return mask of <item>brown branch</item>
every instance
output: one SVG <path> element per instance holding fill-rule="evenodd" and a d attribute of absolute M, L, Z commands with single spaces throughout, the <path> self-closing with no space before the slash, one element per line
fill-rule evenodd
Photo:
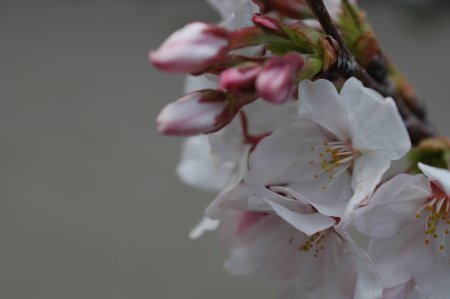
<path fill-rule="evenodd" d="M 394 65 L 382 49 L 378 40 L 371 30 L 370 32 L 365 32 L 369 34 L 379 51 L 368 61 L 368 65 L 364 65 L 368 73 L 377 81 L 382 84 L 390 83 L 389 75 L 390 76 L 394 73 L 398 73 Z M 405 82 L 398 82 L 396 87 L 398 96 L 398 98 L 405 102 L 406 106 L 410 109 L 412 113 L 422 120 L 426 121 L 426 113 L 424 105 L 417 97 L 414 92 L 408 91 L 409 84 L 401 74 L 396 75 L 403 77 L 396 80 L 405 80 Z M 361 19 L 362 16 L 356 11 L 354 6 L 347 0 L 342 0 L 342 4 L 349 13 L 353 21 L 357 27 L 364 31 L 362 28 L 364 23 Z"/>
<path fill-rule="evenodd" d="M 323 0 L 306 0 L 311 9 L 320 23 L 326 34 L 334 39 L 339 47 L 338 52 L 338 56 L 336 66 L 338 73 L 344 77 L 354 76 L 363 82 L 364 85 L 377 91 L 384 96 L 393 98 L 408 130 L 412 143 L 417 144 L 423 139 L 438 135 L 436 129 L 429 123 L 417 117 L 403 101 L 399 100 L 399 96 L 389 80 L 384 80 L 383 84 L 376 81 L 362 66 L 358 64 L 345 45 L 324 4 Z"/>

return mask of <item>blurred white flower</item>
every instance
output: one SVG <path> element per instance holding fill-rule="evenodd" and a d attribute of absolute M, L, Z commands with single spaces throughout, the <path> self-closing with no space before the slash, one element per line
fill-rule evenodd
<path fill-rule="evenodd" d="M 224 220 L 219 229 L 219 241 L 229 254 L 224 266 L 228 271 L 236 275 L 241 275 L 251 273 L 257 273 L 266 279 L 277 288 L 281 299 L 294 299 L 303 296 L 309 299 L 322 299 L 326 298 L 341 299 L 353 298 L 358 299 L 380 299 L 382 292 L 380 280 L 374 266 L 367 254 L 356 245 L 347 234 L 339 234 L 330 227 L 334 221 L 312 213 L 308 221 L 315 226 L 320 223 L 324 224 L 323 229 L 311 235 L 305 234 L 273 213 L 235 212 Z M 307 211 L 309 206 L 299 203 L 298 208 Z"/>

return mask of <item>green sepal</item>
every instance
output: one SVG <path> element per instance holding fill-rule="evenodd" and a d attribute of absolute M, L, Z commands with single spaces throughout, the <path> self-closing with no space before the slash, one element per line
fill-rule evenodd
<path fill-rule="evenodd" d="M 312 79 L 322 71 L 323 62 L 321 58 L 315 58 L 312 57 L 305 59 L 305 64 L 298 78 L 297 77 L 297 82 L 299 82 L 302 80 L 308 79 Z"/>
<path fill-rule="evenodd" d="M 300 49 L 303 54 L 310 54 L 314 55 L 320 52 L 318 45 L 320 39 L 323 35 L 318 32 L 318 31 L 314 29 L 309 27 L 296 25 L 292 26 L 284 25 L 283 29 L 295 45 Z"/>
<path fill-rule="evenodd" d="M 440 168 L 448 169 L 449 166 L 450 152 L 448 149 L 436 148 L 422 148 L 418 147 L 411 150 L 408 155 L 408 160 L 410 164 L 410 169 L 417 173 L 421 172 L 417 165 L 420 162 L 432 166 Z"/>

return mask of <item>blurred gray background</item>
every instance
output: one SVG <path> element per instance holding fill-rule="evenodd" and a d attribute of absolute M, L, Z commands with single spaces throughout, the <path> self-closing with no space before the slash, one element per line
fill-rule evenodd
<path fill-rule="evenodd" d="M 174 174 L 182 139 L 158 136 L 154 128 L 154 119 L 163 105 L 181 96 L 183 77 L 158 72 L 147 63 L 147 51 L 158 47 L 167 35 L 191 20 L 218 21 L 218 16 L 201 0 L 169 0 L 161 1 L 139 0 L 30 0 L 26 1 L 0 0 L 0 185 L 0 298 L 17 299 L 55 299 L 228 298 L 274 298 L 274 292 L 256 277 L 238 278 L 229 276 L 221 266 L 225 256 L 216 243 L 214 233 L 194 242 L 187 237 L 190 228 L 198 221 L 203 209 L 214 195 L 194 190 L 182 184 Z M 410 10 L 391 1 L 362 1 L 385 48 L 392 58 L 408 75 L 428 104 L 430 116 L 445 134 L 449 134 L 450 13 L 443 8 L 431 9 L 421 6 Z"/>

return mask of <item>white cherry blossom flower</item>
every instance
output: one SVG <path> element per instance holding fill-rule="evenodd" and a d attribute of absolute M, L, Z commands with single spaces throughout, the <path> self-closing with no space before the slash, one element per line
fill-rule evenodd
<path fill-rule="evenodd" d="M 248 154 L 253 142 L 257 141 L 283 124 L 287 120 L 283 117 L 295 114 L 295 103 L 273 106 L 272 104 L 262 101 L 258 101 L 242 109 L 246 116 L 246 123 L 244 128 L 242 118 L 238 117 L 220 131 L 207 135 L 201 135 L 187 138 L 183 145 L 180 161 L 176 169 L 176 173 L 184 183 L 203 190 L 228 192 L 241 181 L 247 170 L 247 164 Z M 197 238 L 205 231 L 214 229 L 219 221 L 204 217 L 200 222 L 191 232 L 191 238 Z M 192 78 L 187 81 L 187 89 L 207 86 L 212 82 L 204 77 Z"/>
<path fill-rule="evenodd" d="M 326 80 L 304 81 L 300 84 L 300 99 L 299 118 L 309 120 L 320 126 L 324 130 L 322 143 L 309 142 L 312 146 L 308 149 L 296 154 L 309 163 L 321 164 L 321 172 L 313 174 L 305 172 L 305 176 L 329 174 L 329 182 L 320 188 L 326 188 L 335 181 L 337 177 L 349 170 L 352 171 L 352 186 L 354 194 L 348 205 L 345 217 L 349 215 L 358 204 L 371 195 L 386 170 L 390 167 L 391 161 L 402 158 L 409 150 L 411 145 L 408 133 L 394 102 L 391 98 L 385 98 L 373 90 L 364 87 L 360 81 L 354 78 L 350 78 L 346 81 L 339 94 L 331 82 Z M 299 142 L 308 142 L 308 136 L 298 136 Z"/>
<path fill-rule="evenodd" d="M 390 288 L 413 280 L 425 298 L 434 299 L 447 298 L 450 273 L 450 238 L 448 238 L 450 227 L 450 171 L 436 168 L 419 163 L 419 168 L 424 172 L 425 176 L 421 175 L 412 176 L 400 175 L 385 183 L 375 192 L 368 205 L 357 210 L 356 214 L 355 227 L 372 238 L 369 248 L 369 252 L 375 263 L 381 276 L 384 288 Z"/>
<path fill-rule="evenodd" d="M 308 228 L 307 221 L 314 226 L 321 223 L 323 228 L 310 236 L 285 221 L 274 213 L 248 212 L 236 212 L 222 221 L 219 231 L 220 242 L 229 254 L 229 258 L 225 261 L 225 268 L 233 274 L 238 275 L 257 273 L 266 279 L 277 288 L 280 298 L 291 299 L 297 298 L 320 299 L 326 298 L 341 299 L 353 298 L 358 299 L 381 298 L 382 292 L 380 280 L 374 266 L 367 254 L 356 245 L 347 234 L 340 234 L 333 230 L 332 226 L 335 220 L 324 218 L 319 214 L 312 212 L 304 223 L 304 227 Z M 297 208 L 307 213 L 308 206 L 297 202 Z"/>

